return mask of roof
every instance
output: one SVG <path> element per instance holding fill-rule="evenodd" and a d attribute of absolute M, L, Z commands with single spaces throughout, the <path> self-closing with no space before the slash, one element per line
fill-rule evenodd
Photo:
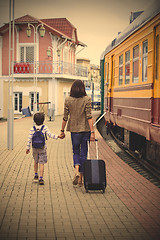
<path fill-rule="evenodd" d="M 101 55 L 100 59 L 103 60 L 105 55 L 113 49 L 117 47 L 119 45 L 126 39 L 130 36 L 135 32 L 139 30 L 139 29 L 153 18 L 160 13 L 160 1 L 154 0 L 154 2 L 152 1 L 148 7 L 147 7 L 145 11 L 140 14 L 132 23 L 128 25 L 124 31 L 123 31 L 107 46 L 105 50 Z"/>
<path fill-rule="evenodd" d="M 15 24 L 25 24 L 30 23 L 34 24 L 37 23 L 42 23 L 46 29 L 47 29 L 55 35 L 59 37 L 64 37 L 71 41 L 76 43 L 77 45 L 86 46 L 86 45 L 79 41 L 78 40 L 77 33 L 77 29 L 65 18 L 57 18 L 43 19 L 39 19 L 34 17 L 30 15 L 26 15 L 19 18 L 15 19 Z M 6 24 L 0 28 L 0 33 L 1 33 L 7 28 L 9 23 Z"/>
<path fill-rule="evenodd" d="M 73 31 L 76 31 L 76 28 L 65 18 L 54 18 L 50 19 L 41 19 L 42 21 L 50 26 L 55 29 L 62 32 L 66 35 L 70 37 L 71 39 L 72 37 Z"/>

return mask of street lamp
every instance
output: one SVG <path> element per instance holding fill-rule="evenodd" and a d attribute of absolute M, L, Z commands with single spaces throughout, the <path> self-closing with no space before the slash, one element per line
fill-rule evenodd
<path fill-rule="evenodd" d="M 59 49 L 57 49 L 57 55 L 59 58 L 61 54 L 61 50 Z"/>
<path fill-rule="evenodd" d="M 48 58 L 49 57 L 51 57 L 51 51 L 49 46 L 47 50 L 46 50 Z"/>
<path fill-rule="evenodd" d="M 49 46 L 47 50 L 46 50 L 48 58 L 49 57 L 51 57 L 51 49 L 54 53 L 54 49 L 53 48 Z M 57 55 L 59 58 L 61 54 L 61 50 L 59 49 L 57 49 Z"/>
<path fill-rule="evenodd" d="M 49 117 L 51 122 L 51 118 L 52 116 L 53 115 L 53 119 L 54 121 L 55 113 L 55 106 L 54 102 L 55 101 L 56 103 L 56 99 L 54 100 L 53 99 L 54 94 L 53 93 L 54 89 L 53 91 L 54 87 L 53 89 L 53 84 L 55 84 L 55 70 L 56 66 L 55 63 L 56 65 L 55 58 L 55 51 L 53 47 L 49 46 L 48 45 L 48 49 L 46 51 L 48 57 L 51 57 L 51 49 L 52 51 L 52 57 L 53 55 L 52 61 L 52 65 L 53 73 L 52 71 L 53 75 L 53 81 L 51 87 L 52 90 L 50 91 L 52 92 L 51 95 L 51 101 L 50 99 L 51 104 L 51 108 L 49 110 Z M 53 110 L 53 114 L 52 113 Z"/>
<path fill-rule="evenodd" d="M 48 57 L 51 57 L 51 51 L 52 49 L 52 53 L 54 57 L 53 58 L 53 66 L 54 72 L 53 72 L 55 76 L 55 71 L 56 65 L 54 53 L 55 53 L 54 48 L 53 48 L 50 46 L 48 46 L 48 49 L 46 51 Z M 59 60 L 61 53 L 61 51 L 58 47 L 57 51 L 57 55 Z M 58 63 L 59 65 L 59 62 Z M 58 68 L 58 65 L 57 66 Z"/>
<path fill-rule="evenodd" d="M 31 35 L 31 27 L 33 28 L 34 32 L 34 97 L 33 110 L 33 114 L 35 114 L 37 110 L 37 31 L 39 27 L 39 31 L 40 37 L 44 37 L 45 33 L 45 29 L 43 25 L 44 24 L 40 24 L 36 26 L 35 26 L 32 24 L 28 23 L 28 28 L 27 26 L 26 33 L 29 38 Z"/>
<path fill-rule="evenodd" d="M 7 125 L 7 144 L 8 150 L 13 150 L 14 140 L 14 118 L 13 99 L 13 83 L 14 73 L 13 69 L 14 55 L 14 0 L 10 0 L 9 3 L 9 68 L 8 87 L 8 106 Z M 12 30 L 11 27 L 11 17 L 12 19 Z M 11 45 L 11 40 L 12 42 L 12 48 Z"/>

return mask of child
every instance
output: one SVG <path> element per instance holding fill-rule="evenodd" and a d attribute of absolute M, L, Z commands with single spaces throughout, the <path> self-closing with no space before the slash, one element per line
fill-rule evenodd
<path fill-rule="evenodd" d="M 45 142 L 45 140 L 46 136 L 47 136 L 54 139 L 63 138 L 64 138 L 64 136 L 52 134 L 49 131 L 48 127 L 44 125 L 43 124 L 45 117 L 44 113 L 39 112 L 35 114 L 33 118 L 36 125 L 31 128 L 30 131 L 28 138 L 28 140 L 26 149 L 26 153 L 27 155 L 30 151 L 31 141 L 32 143 L 32 152 L 34 160 L 34 169 L 35 173 L 34 180 L 38 181 L 38 164 L 39 162 L 40 174 L 39 183 L 40 185 L 44 185 L 43 175 L 44 169 L 44 164 L 47 163 L 47 148 Z"/>

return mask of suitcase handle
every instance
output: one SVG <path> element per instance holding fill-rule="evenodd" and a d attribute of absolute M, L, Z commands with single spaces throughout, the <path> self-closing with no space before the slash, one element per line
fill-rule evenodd
<path fill-rule="evenodd" d="M 98 159 L 98 139 L 95 139 L 96 147 L 96 151 L 97 161 Z M 88 159 L 90 159 L 90 146 L 89 148 L 90 141 L 88 141 Z"/>

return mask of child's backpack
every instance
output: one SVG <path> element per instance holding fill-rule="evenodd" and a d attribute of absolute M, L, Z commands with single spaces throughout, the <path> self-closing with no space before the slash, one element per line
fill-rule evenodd
<path fill-rule="evenodd" d="M 35 126 L 33 126 L 33 127 L 35 131 L 32 138 L 32 147 L 35 148 L 40 148 L 40 149 L 44 148 L 45 144 L 45 137 L 42 131 L 44 127 L 44 125 L 43 125 L 40 130 L 37 130 Z"/>

